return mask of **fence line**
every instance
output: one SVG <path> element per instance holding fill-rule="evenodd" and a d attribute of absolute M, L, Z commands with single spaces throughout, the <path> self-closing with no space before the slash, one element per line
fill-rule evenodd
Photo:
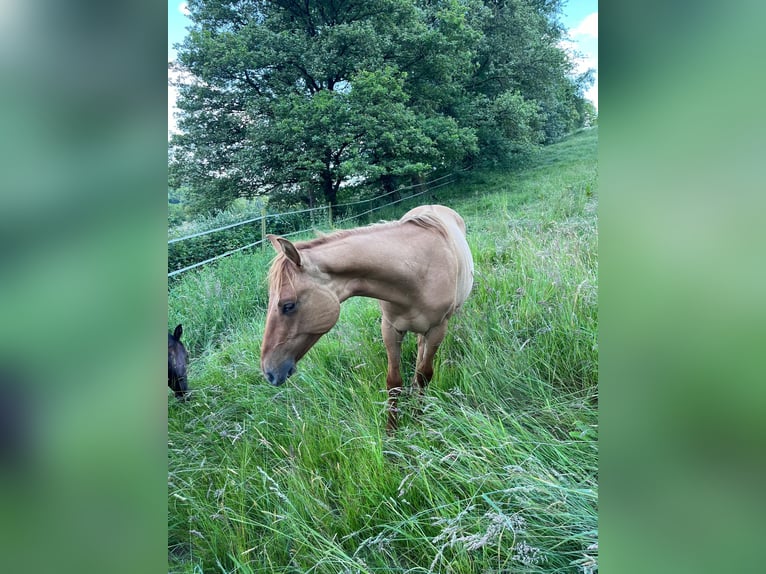
<path fill-rule="evenodd" d="M 221 227 L 205 231 L 182 237 L 169 240 L 168 244 L 179 242 L 184 240 L 196 237 L 213 233 L 219 231 L 257 221 L 259 221 L 263 217 L 262 215 L 255 218 L 235 223 Z"/>
<path fill-rule="evenodd" d="M 455 174 L 450 173 L 437 178 L 433 180 L 401 187 L 369 199 L 364 199 L 347 203 L 340 203 L 334 206 L 335 210 L 341 208 L 377 200 L 398 192 L 435 183 Z M 259 221 L 265 217 L 262 215 L 258 215 L 260 216 L 215 228 L 168 240 L 168 245 L 189 239 L 206 235 L 241 225 L 245 225 Z M 295 211 L 286 211 L 283 213 L 271 213 L 265 215 L 266 219 L 273 219 L 277 217 L 283 217 L 287 215 L 296 215 L 328 208 L 325 204 L 318 207 L 312 207 Z"/>
<path fill-rule="evenodd" d="M 295 211 L 273 214 L 267 214 L 265 219 L 281 217 L 283 216 L 298 214 L 314 211 L 320 210 L 327 209 L 328 205 L 322 205 L 322 206 Z"/>
<path fill-rule="evenodd" d="M 186 236 L 169 240 L 168 244 L 179 242 L 184 240 L 209 234 L 223 230 L 259 221 L 264 218 L 263 214 L 254 218 L 220 227 L 200 232 Z M 318 207 L 295 211 L 279 213 L 277 214 L 267 214 L 265 217 L 266 219 L 298 214 L 325 209 L 328 207 L 323 205 Z"/>
<path fill-rule="evenodd" d="M 425 191 L 402 198 L 398 200 L 389 203 L 383 206 L 373 208 L 355 215 L 345 218 L 339 220 L 335 222 L 337 224 L 346 222 L 368 214 L 383 208 L 399 203 L 404 200 L 419 196 L 425 193 L 430 190 L 425 190 Z"/>
<path fill-rule="evenodd" d="M 358 201 L 335 205 L 334 209 L 356 205 L 363 203 L 374 201 L 395 193 L 435 183 L 455 174 L 452 173 L 430 181 L 403 187 L 397 189 L 372 198 Z M 185 236 L 168 240 L 168 245 L 185 240 L 217 232 L 223 230 L 259 221 L 264 217 L 264 215 L 260 215 L 254 218 L 239 222 Z M 274 214 L 266 214 L 265 218 L 269 219 L 327 209 L 328 205 L 323 205 L 318 207 Z"/>
<path fill-rule="evenodd" d="M 391 202 L 379 207 L 371 209 L 337 221 L 333 222 L 337 224 L 343 223 L 384 208 L 389 207 L 410 199 L 427 193 L 445 185 L 452 183 L 452 181 L 448 181 L 432 188 L 430 188 L 416 194 L 413 194 L 395 201 Z"/>
<path fill-rule="evenodd" d="M 393 193 L 428 185 L 428 188 L 420 192 L 342 219 L 332 222 L 338 224 L 353 220 L 368 214 L 397 204 L 410 199 L 417 197 L 454 182 L 455 173 L 465 171 L 469 168 L 465 168 L 433 180 L 398 189 L 367 200 L 336 205 L 335 208 L 351 206 L 380 199 Z M 262 215 L 249 220 L 232 224 L 219 228 L 198 233 L 168 241 L 168 244 L 230 228 L 261 220 L 327 209 L 331 206 L 323 206 L 288 212 Z M 265 242 L 265 236 L 260 240 L 215 256 L 205 260 L 171 272 L 166 276 L 171 277 L 249 248 L 254 247 Z M 280 235 L 284 238 L 310 231 L 310 229 L 301 229 Z M 446 179 L 451 179 L 436 186 L 430 187 L 434 183 Z"/>
<path fill-rule="evenodd" d="M 352 202 L 342 204 L 338 204 L 334 206 L 335 209 L 348 206 L 357 205 L 362 203 L 374 201 L 395 193 L 433 183 L 454 175 L 454 173 L 451 173 L 433 180 L 395 189 L 373 198 Z"/>
<path fill-rule="evenodd" d="M 168 277 L 170 277 L 206 264 L 216 260 L 227 256 L 245 249 L 253 247 L 264 242 L 266 240 L 262 239 L 255 242 L 230 251 L 218 255 L 208 259 L 169 273 L 168 272 Z"/>

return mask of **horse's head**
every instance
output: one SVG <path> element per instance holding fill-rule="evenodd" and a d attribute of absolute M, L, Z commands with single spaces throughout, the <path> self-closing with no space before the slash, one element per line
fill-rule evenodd
<path fill-rule="evenodd" d="M 184 399 L 188 391 L 187 378 L 187 369 L 188 357 L 186 349 L 181 341 L 182 329 L 182 325 L 178 324 L 173 333 L 168 333 L 168 385 L 174 392 L 176 397 L 180 399 Z"/>
<path fill-rule="evenodd" d="M 295 245 L 283 238 L 270 235 L 268 237 L 278 254 L 273 262 L 269 275 L 269 301 L 265 329 L 261 349 L 261 369 L 268 382 L 273 385 L 280 385 L 295 372 L 296 364 L 317 341 L 336 324 L 340 311 L 340 303 L 337 296 L 327 285 L 327 277 L 314 265 L 306 254 L 299 252 Z"/>

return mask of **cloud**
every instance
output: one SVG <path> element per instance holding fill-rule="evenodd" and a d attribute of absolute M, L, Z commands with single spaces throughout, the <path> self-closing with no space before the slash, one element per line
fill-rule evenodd
<path fill-rule="evenodd" d="M 582 51 L 582 44 L 571 40 L 565 39 L 558 42 L 558 46 L 567 54 L 574 67 L 573 72 L 577 74 L 581 74 L 591 68 L 598 69 L 598 61 L 597 56 Z"/>
<path fill-rule="evenodd" d="M 585 17 L 570 33 L 572 37 L 585 36 L 598 39 L 598 12 L 594 12 Z"/>
<path fill-rule="evenodd" d="M 594 69 L 594 83 L 583 95 L 598 108 L 598 12 L 593 12 L 582 19 L 576 26 L 569 30 L 568 37 L 559 42 L 559 47 L 567 53 L 573 65 L 572 73 L 580 75 L 590 69 Z"/>
<path fill-rule="evenodd" d="M 592 101 L 598 109 L 598 59 L 588 55 L 579 54 L 574 51 L 568 50 L 568 54 L 573 64 L 573 73 L 578 75 L 583 73 L 590 69 L 594 69 L 594 83 L 584 94 L 586 98 Z M 562 45 L 563 49 L 567 47 Z"/>

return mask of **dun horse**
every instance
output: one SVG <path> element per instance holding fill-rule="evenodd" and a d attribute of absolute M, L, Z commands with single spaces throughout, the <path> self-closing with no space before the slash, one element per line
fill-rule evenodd
<path fill-rule="evenodd" d="M 414 208 L 397 221 L 342 231 L 323 237 L 294 244 L 280 236 L 267 236 L 278 253 L 269 271 L 269 304 L 261 351 L 261 369 L 269 383 L 280 386 L 296 369 L 296 364 L 318 340 L 334 326 L 339 316 L 341 303 L 354 295 L 378 299 L 382 313 L 381 330 L 387 353 L 388 431 L 397 427 L 397 399 L 403 386 L 400 368 L 401 346 L 404 335 L 410 331 L 418 334 L 418 349 L 414 387 L 421 395 L 432 377 L 434 356 L 446 333 L 448 320 L 467 299 L 473 285 L 473 261 L 465 236 L 465 223 L 459 214 L 446 206 L 433 205 Z"/>

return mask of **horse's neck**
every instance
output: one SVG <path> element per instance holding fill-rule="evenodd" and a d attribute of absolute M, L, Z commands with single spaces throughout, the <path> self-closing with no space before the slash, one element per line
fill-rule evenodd
<path fill-rule="evenodd" d="M 345 236 L 311 248 L 311 257 L 321 271 L 329 277 L 329 283 L 341 302 L 352 296 L 364 296 L 378 299 L 389 300 L 405 278 L 406 267 L 403 263 L 404 252 L 408 247 L 393 228 L 381 228 L 365 233 L 359 233 Z"/>

